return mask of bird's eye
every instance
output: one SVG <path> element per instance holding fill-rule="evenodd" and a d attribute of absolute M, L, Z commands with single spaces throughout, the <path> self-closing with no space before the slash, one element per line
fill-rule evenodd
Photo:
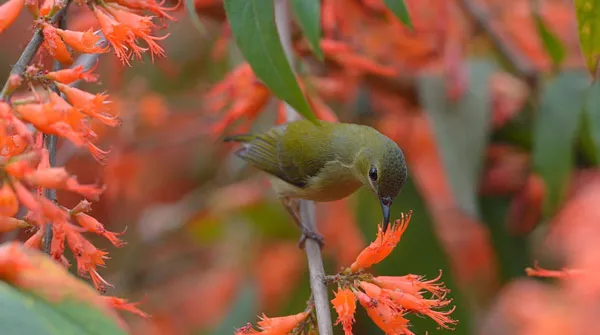
<path fill-rule="evenodd" d="M 377 169 L 374 167 L 372 167 L 369 171 L 369 178 L 373 181 L 377 181 L 378 176 Z"/>

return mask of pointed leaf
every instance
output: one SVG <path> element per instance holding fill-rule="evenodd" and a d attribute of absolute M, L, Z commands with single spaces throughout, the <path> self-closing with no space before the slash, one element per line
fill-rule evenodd
<path fill-rule="evenodd" d="M 539 34 L 545 48 L 545 49 L 551 58 L 553 65 L 555 68 L 561 65 L 566 56 L 566 49 L 563 44 L 561 40 L 549 29 L 543 20 L 539 15 L 534 15 L 534 19 L 538 33 Z"/>
<path fill-rule="evenodd" d="M 448 180 L 452 188 L 458 203 L 463 210 L 475 217 L 479 217 L 477 194 L 485 150 L 488 140 L 491 118 L 491 106 L 489 92 L 489 79 L 495 68 L 495 64 L 485 61 L 470 61 L 468 65 L 469 71 L 468 75 L 469 86 L 461 99 L 457 101 L 447 101 L 446 96 L 446 88 L 442 76 L 425 75 L 419 78 L 418 87 L 420 99 L 428 114 L 434 129 L 438 147 L 441 155 Z"/>
<path fill-rule="evenodd" d="M 202 36 L 206 36 L 207 32 L 206 28 L 204 26 L 200 20 L 196 11 L 195 10 L 195 2 L 192 0 L 185 0 L 185 6 L 186 12 L 187 12 L 194 27 Z"/>
<path fill-rule="evenodd" d="M 594 78 L 596 77 L 596 72 L 600 55 L 600 20 L 597 19 L 600 17 L 600 0 L 574 0 L 575 5 L 578 29 L 579 38 L 581 49 L 584 55 L 588 69 Z"/>
<path fill-rule="evenodd" d="M 2 334 L 34 334 L 38 335 L 47 334 L 71 334 L 76 335 L 99 334 L 125 334 L 121 321 L 100 295 L 92 287 L 68 273 L 68 271 L 39 251 L 26 248 L 21 244 L 16 242 L 11 242 L 0 245 L 0 305 L 0 325 L 2 325 Z"/>
<path fill-rule="evenodd" d="M 580 118 L 580 112 L 585 103 L 586 93 L 590 83 L 589 78 L 584 71 L 564 71 L 543 86 L 540 100 L 540 109 L 535 121 L 534 131 L 533 162 L 535 171 L 539 173 L 546 185 L 547 192 L 544 207 L 544 215 L 552 215 L 564 197 L 573 165 L 573 144 L 576 137 L 577 129 Z"/>
<path fill-rule="evenodd" d="M 276 26 L 274 14 L 274 2 L 270 0 L 225 0 L 224 5 L 234 38 L 239 49 L 254 72 L 275 95 L 286 102 L 296 110 L 299 114 L 316 123 L 317 121 L 297 81 L 283 49 Z"/>
<path fill-rule="evenodd" d="M 319 60 L 323 60 L 323 54 L 320 46 L 321 30 L 321 5 L 320 0 L 290 0 L 291 8 L 295 18 L 308 41 L 313 51 Z"/>
<path fill-rule="evenodd" d="M 407 6 L 405 0 L 383 0 L 386 5 L 404 25 L 411 29 L 414 29 Z"/>

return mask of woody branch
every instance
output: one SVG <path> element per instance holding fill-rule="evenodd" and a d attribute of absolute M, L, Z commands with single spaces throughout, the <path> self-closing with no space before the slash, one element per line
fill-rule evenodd
<path fill-rule="evenodd" d="M 332 323 L 330 314 L 325 272 L 319 244 L 315 241 L 311 239 L 307 239 L 305 245 L 305 251 L 307 256 L 310 276 L 310 284 L 316 311 L 318 327 L 320 335 L 332 335 Z M 287 0 L 275 0 L 275 17 L 280 39 L 289 62 L 293 68 L 292 42 L 290 25 L 291 27 L 289 4 Z M 315 205 L 313 201 L 305 200 L 301 200 L 300 205 L 301 224 L 309 231 L 316 232 Z M 290 106 L 286 103 L 286 113 L 287 123 L 299 119 L 298 113 Z"/>

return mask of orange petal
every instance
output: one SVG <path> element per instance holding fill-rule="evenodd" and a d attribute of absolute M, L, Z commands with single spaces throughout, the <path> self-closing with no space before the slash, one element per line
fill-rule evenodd
<path fill-rule="evenodd" d="M 399 241 L 402 235 L 408 227 L 408 224 L 412 215 L 412 211 L 409 211 L 407 215 L 402 214 L 401 219 L 395 221 L 395 222 L 384 234 L 380 225 L 378 227 L 378 232 L 376 240 L 372 243 L 360 253 L 356 260 L 351 266 L 351 270 L 354 272 L 371 266 L 380 262 L 388 256 L 393 250 Z"/>
<path fill-rule="evenodd" d="M 338 292 L 335 292 L 335 298 L 331 300 L 332 303 L 338 315 L 337 320 L 335 324 L 341 323 L 344 331 L 344 335 L 352 335 L 352 324 L 354 323 L 355 319 L 354 315 L 356 311 L 356 299 L 354 294 L 351 290 L 338 288 Z"/>
<path fill-rule="evenodd" d="M 20 13 L 24 5 L 24 0 L 10 0 L 0 5 L 0 34 L 9 26 L 13 23 Z"/>

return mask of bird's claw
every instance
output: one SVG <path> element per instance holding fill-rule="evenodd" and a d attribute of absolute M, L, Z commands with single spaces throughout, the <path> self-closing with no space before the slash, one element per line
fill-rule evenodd
<path fill-rule="evenodd" d="M 301 238 L 300 239 L 298 243 L 298 247 L 301 249 L 305 249 L 305 244 L 307 239 L 311 239 L 318 243 L 320 248 L 322 249 L 325 245 L 323 236 L 313 231 L 307 229 L 303 229 Z"/>

